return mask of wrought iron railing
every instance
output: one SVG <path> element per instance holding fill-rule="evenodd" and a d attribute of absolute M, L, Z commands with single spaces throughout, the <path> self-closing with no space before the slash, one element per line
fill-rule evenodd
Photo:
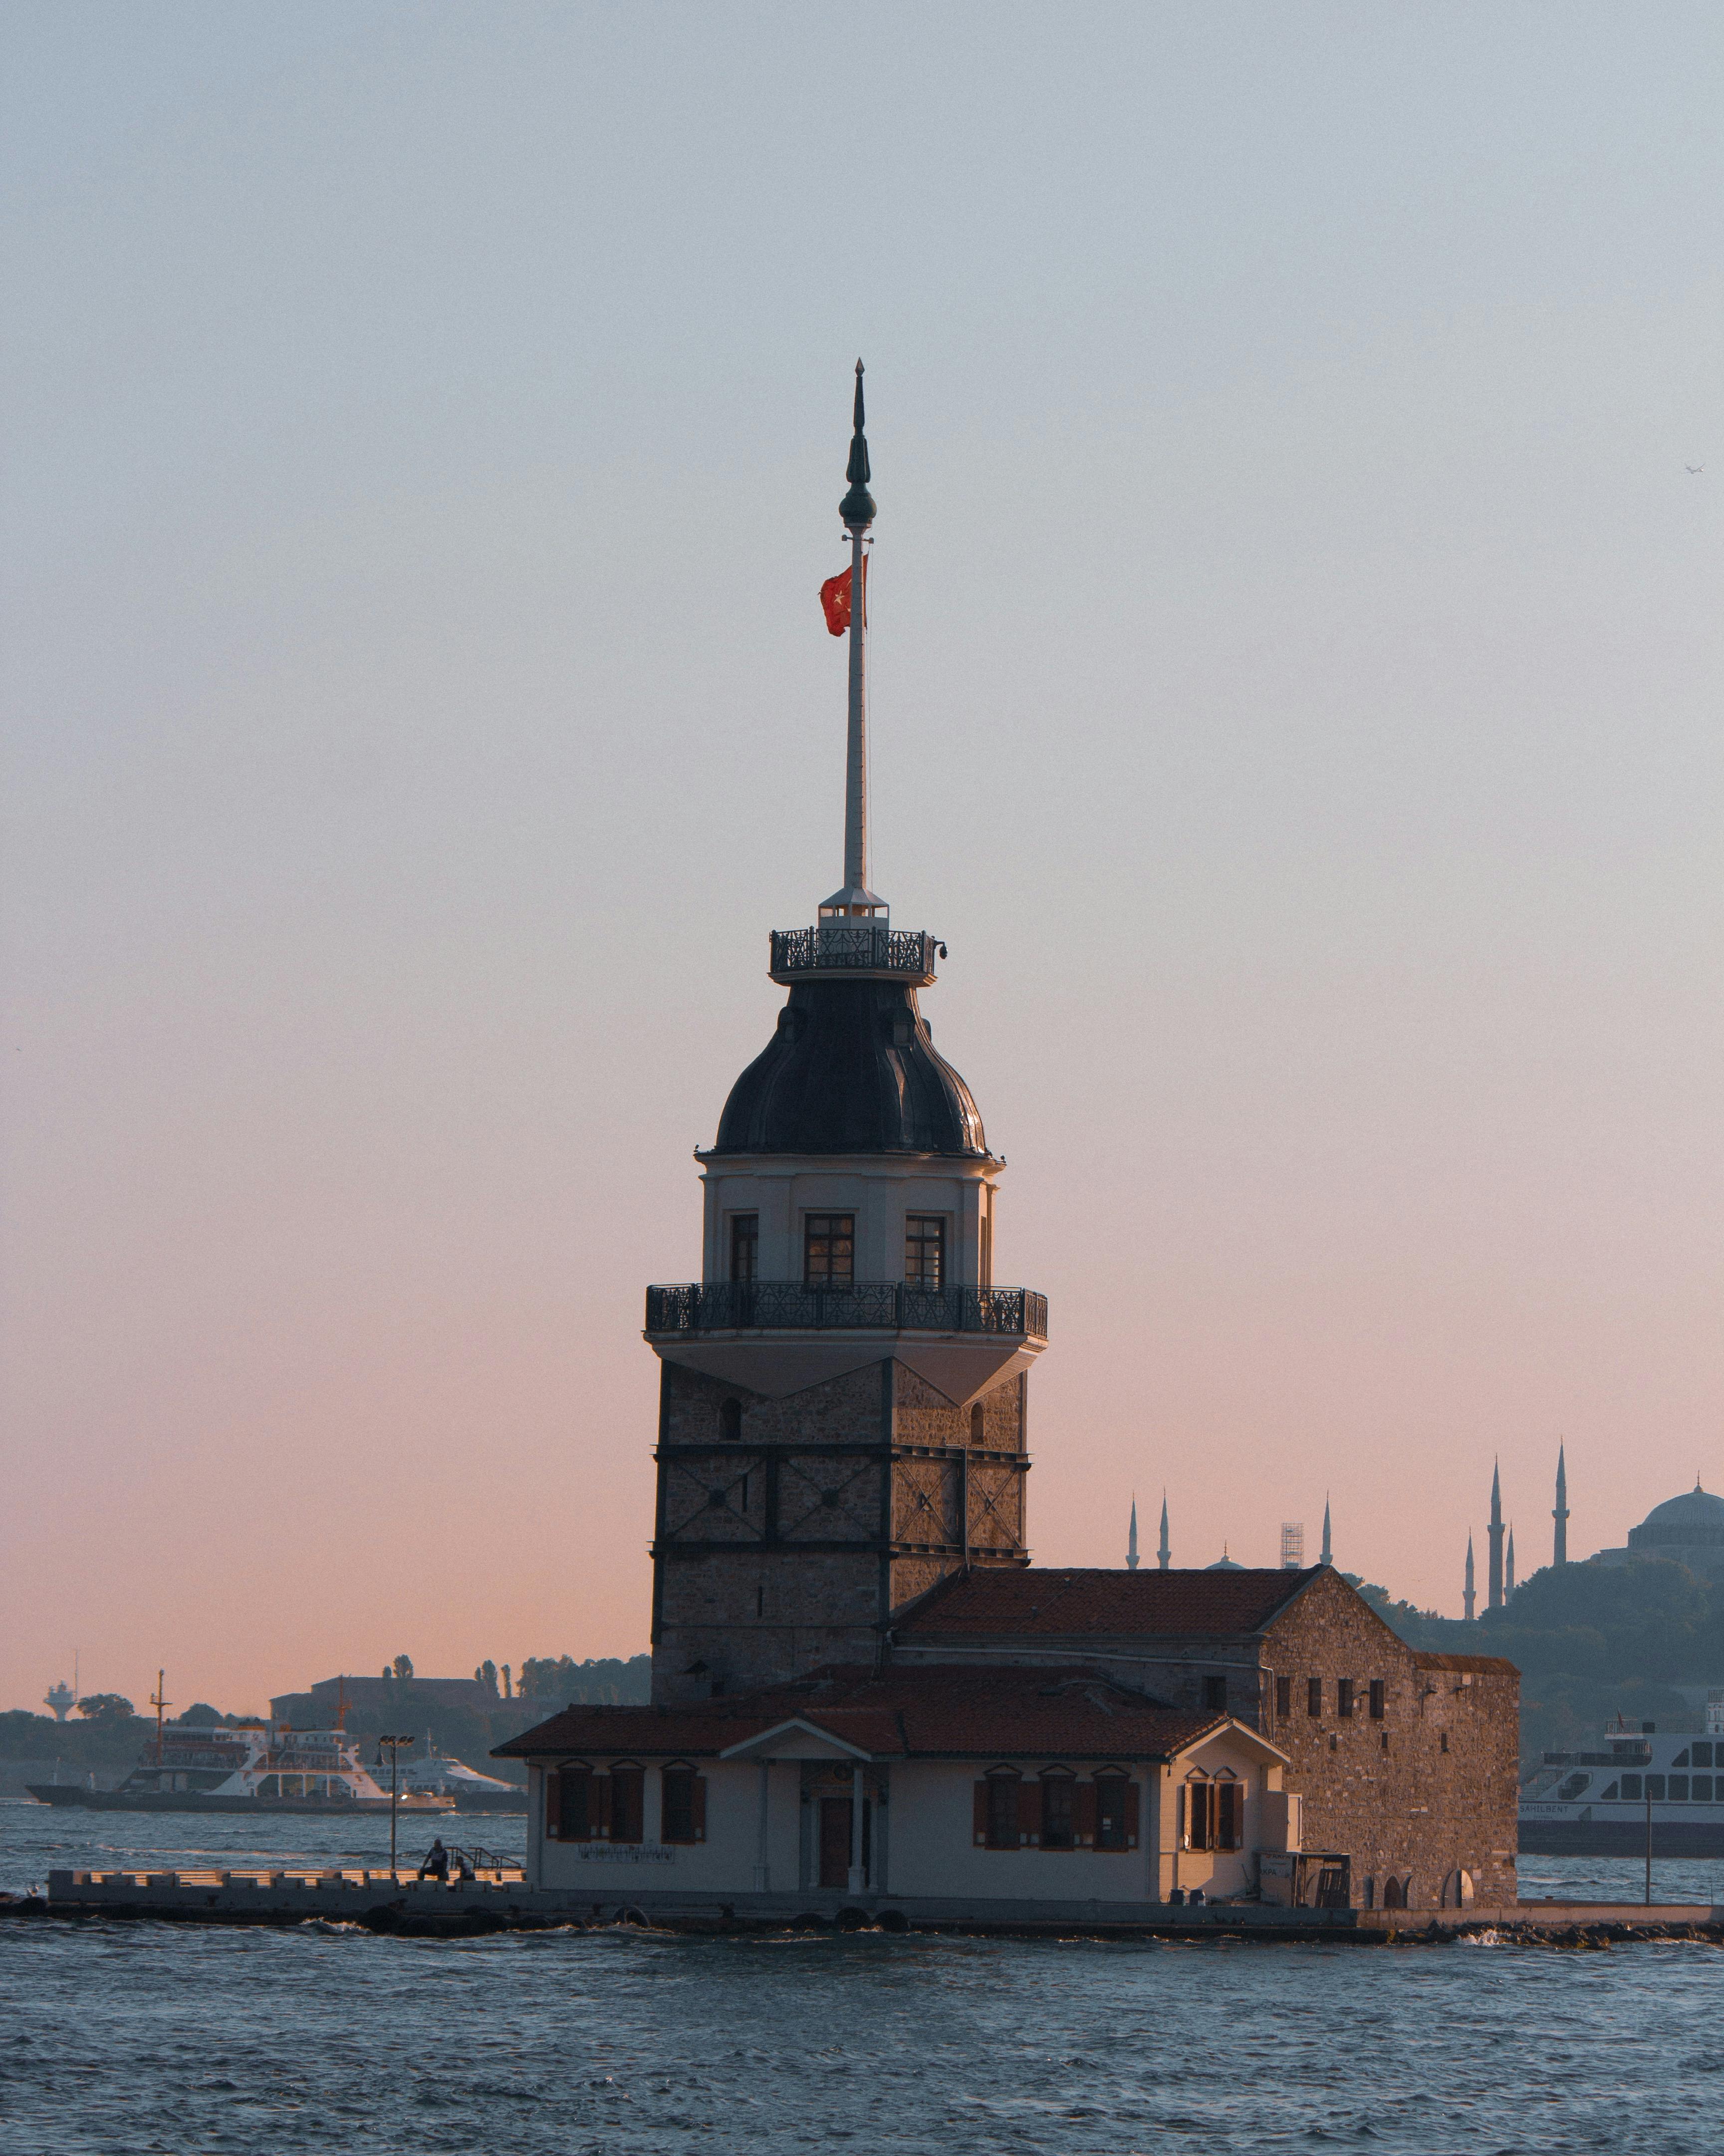
<path fill-rule="evenodd" d="M 651 1286 L 647 1290 L 645 1331 L 649 1334 L 684 1334 L 718 1331 L 839 1330 L 920 1331 L 1047 1337 L 1047 1299 L 1029 1289 L 957 1286 L 932 1290 L 893 1283 L 858 1283 L 846 1290 L 772 1281 Z"/>
<path fill-rule="evenodd" d="M 771 973 L 774 976 L 816 971 L 862 971 L 895 973 L 920 978 L 932 975 L 936 956 L 945 956 L 944 946 L 926 932 L 899 931 L 875 924 L 824 921 L 814 928 L 771 932 Z"/>

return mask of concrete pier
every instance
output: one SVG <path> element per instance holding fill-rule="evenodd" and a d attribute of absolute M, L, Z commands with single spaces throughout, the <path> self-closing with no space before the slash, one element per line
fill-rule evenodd
<path fill-rule="evenodd" d="M 624 1899 L 528 1888 L 520 1870 L 504 1867 L 458 1883 L 420 1879 L 413 1872 L 355 1869 L 262 1871 L 52 1871 L 47 1896 L 0 1900 L 0 1914 L 68 1918 L 128 1917 L 209 1923 L 295 1925 L 314 1918 L 421 1936 L 469 1936 L 485 1932 L 623 1922 L 700 1933 L 822 1927 L 947 1931 L 972 1935 L 1327 1940 L 1364 1944 L 1412 1943 L 1491 1933 L 1507 1939 L 1591 1946 L 1667 1937 L 1724 1942 L 1724 1905 L 1532 1902 L 1441 1910 L 1289 1908 L 1244 1902 L 1189 1905 L 1079 1902 L 1063 1907 L 816 1893 L 740 1895 L 726 1899 L 640 1891 Z"/>

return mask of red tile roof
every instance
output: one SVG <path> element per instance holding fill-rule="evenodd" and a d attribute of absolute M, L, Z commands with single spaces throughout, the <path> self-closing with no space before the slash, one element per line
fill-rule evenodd
<path fill-rule="evenodd" d="M 1314 1578 L 1317 1569 L 1140 1570 L 1037 1568 L 980 1570 L 947 1578 L 894 1621 L 893 1630 L 900 1638 L 1042 1635 L 1252 1635 L 1259 1632 Z"/>
<path fill-rule="evenodd" d="M 876 1758 L 1165 1759 L 1229 1721 L 1225 1713 L 1183 1713 L 1164 1707 L 1092 1671 L 936 1667 L 885 1670 L 831 1667 L 792 1683 L 743 1696 L 671 1707 L 574 1706 L 494 1750 L 492 1757 L 711 1757 L 797 1718 Z"/>

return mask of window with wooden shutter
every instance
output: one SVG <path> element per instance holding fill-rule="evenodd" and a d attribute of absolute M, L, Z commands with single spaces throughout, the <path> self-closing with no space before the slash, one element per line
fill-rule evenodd
<path fill-rule="evenodd" d="M 985 1848 L 989 1843 L 989 1801 L 991 1785 L 986 1779 L 977 1779 L 973 1785 L 972 1810 L 972 1832 L 974 1845 Z"/>
<path fill-rule="evenodd" d="M 1077 1845 L 1081 1848 L 1094 1848 L 1096 1845 L 1099 1817 L 1097 1785 L 1092 1779 L 1078 1784 L 1075 1799 L 1075 1831 Z"/>
<path fill-rule="evenodd" d="M 1042 1792 L 1036 1782 L 1026 1780 L 1019 1783 L 1018 1791 L 1018 1820 L 1019 1846 L 1039 1847 L 1040 1840 Z"/>
<path fill-rule="evenodd" d="M 544 1832 L 548 1838 L 560 1838 L 560 1775 L 556 1769 L 546 1769 L 543 1775 L 544 1789 Z"/>
<path fill-rule="evenodd" d="M 615 1843 L 639 1845 L 644 1839 L 644 1769 L 639 1766 L 625 1763 L 613 1766 L 609 1778 L 611 1794 L 610 1839 Z"/>
<path fill-rule="evenodd" d="M 1091 1785 L 1095 1811 L 1095 1847 L 1101 1850 L 1122 1851 L 1133 1845 L 1132 1836 L 1135 1831 L 1135 1786 L 1123 1773 L 1099 1774 Z"/>
<path fill-rule="evenodd" d="M 1075 1778 L 1067 1770 L 1047 1770 L 1041 1778 L 1040 1795 L 1039 1845 L 1045 1849 L 1070 1850 L 1076 1847 Z"/>
<path fill-rule="evenodd" d="M 987 1846 L 993 1850 L 1016 1850 L 1020 1845 L 1019 1822 L 1019 1779 L 1015 1771 L 1007 1770 L 988 1776 Z"/>
<path fill-rule="evenodd" d="M 1217 1809 L 1215 1844 L 1218 1848 L 1233 1850 L 1243 1846 L 1244 1787 L 1239 1782 L 1229 1780 L 1216 1784 L 1214 1792 Z"/>
<path fill-rule="evenodd" d="M 1192 1781 L 1186 1785 L 1187 1823 L 1186 1844 L 1192 1851 L 1208 1851 L 1212 1845 L 1213 1820 L 1210 1785 L 1205 1781 Z"/>
<path fill-rule="evenodd" d="M 565 1764 L 558 1774 L 557 1839 L 571 1840 L 587 1840 L 591 1826 L 590 1786 L 593 1779 L 585 1766 Z"/>
<path fill-rule="evenodd" d="M 687 1845 L 694 1843 L 693 1789 L 695 1775 L 692 1766 L 673 1763 L 661 1768 L 661 1815 L 660 1841 L 665 1844 Z"/>
<path fill-rule="evenodd" d="M 593 1840 L 608 1839 L 611 1823 L 611 1777 L 607 1774 L 595 1774 L 590 1777 L 591 1787 L 588 1806 L 587 1837 Z"/>
<path fill-rule="evenodd" d="M 706 1777 L 696 1774 L 693 1784 L 693 1815 L 695 1839 L 697 1843 L 704 1842 L 706 1835 Z"/>

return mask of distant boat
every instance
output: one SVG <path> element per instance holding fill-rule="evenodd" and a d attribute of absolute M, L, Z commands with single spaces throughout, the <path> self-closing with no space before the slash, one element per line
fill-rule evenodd
<path fill-rule="evenodd" d="M 428 1732 L 423 1758 L 403 1761 L 399 1770 L 401 1789 L 447 1798 L 459 1811 L 526 1811 L 527 1794 L 524 1787 L 475 1770 L 439 1750 Z"/>
<path fill-rule="evenodd" d="M 58 1807 L 113 1811 L 333 1814 L 387 1813 L 392 1798 L 362 1762 L 360 1741 L 342 1730 L 301 1731 L 273 1722 L 232 1727 L 172 1725 L 150 1739 L 136 1767 L 117 1789 L 107 1791 L 59 1783 L 26 1785 L 33 1798 Z M 444 1814 L 455 1809 L 455 1799 L 430 1789 L 403 1789 L 397 1799 L 400 1811 Z"/>
<path fill-rule="evenodd" d="M 1635 1856 L 1646 1851 L 1650 1821 L 1652 1852 L 1656 1857 L 1724 1856 L 1724 1696 L 1708 1704 L 1706 1736 L 1660 1732 L 1653 1727 L 1622 1722 L 1605 1729 L 1589 1749 L 1544 1753 L 1541 1763 L 1522 1783 L 1519 1808 L 1519 1847 L 1525 1853 Z"/>

